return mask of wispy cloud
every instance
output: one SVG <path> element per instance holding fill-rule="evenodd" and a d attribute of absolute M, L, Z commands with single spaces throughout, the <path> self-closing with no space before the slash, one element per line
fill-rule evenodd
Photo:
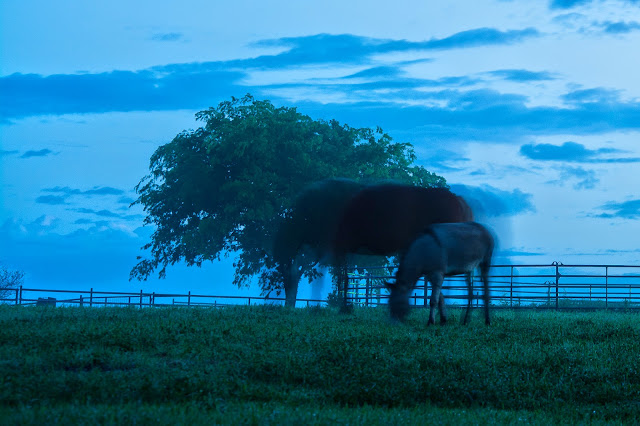
<path fill-rule="evenodd" d="M 86 190 L 82 190 L 74 188 L 57 186 L 55 187 L 42 189 L 41 192 L 53 195 L 42 195 L 36 198 L 36 202 L 41 204 L 58 205 L 68 205 L 70 198 L 77 196 L 84 197 L 109 196 L 120 196 L 122 197 L 125 191 L 115 188 L 106 186 L 104 187 L 96 187 Z M 86 211 L 89 209 L 76 209 L 75 211 L 83 213 L 92 213 L 95 211 Z"/>
<path fill-rule="evenodd" d="M 544 144 L 526 144 L 521 146 L 520 151 L 521 155 L 530 159 L 540 161 L 556 161 L 586 163 L 631 163 L 640 162 L 640 158 L 636 157 L 609 157 L 610 154 L 618 154 L 623 151 L 611 148 L 587 149 L 584 145 L 574 142 L 569 141 L 560 145 Z"/>
<path fill-rule="evenodd" d="M 16 155 L 20 152 L 16 150 L 1 150 L 0 148 L 0 158 L 3 157 L 7 156 Z"/>
<path fill-rule="evenodd" d="M 503 70 L 498 70 L 487 73 L 490 75 L 510 81 L 528 83 L 530 82 L 555 80 L 556 78 L 552 73 L 544 71 L 536 72 L 523 69 L 507 69 Z"/>
<path fill-rule="evenodd" d="M 171 32 L 167 33 L 157 33 L 153 35 L 152 35 L 151 39 L 155 41 L 166 42 L 173 42 L 181 40 L 184 38 L 184 34 L 176 32 Z"/>
<path fill-rule="evenodd" d="M 620 202 L 611 201 L 599 207 L 600 210 L 605 210 L 605 212 L 594 216 L 601 218 L 611 218 L 634 219 L 640 219 L 640 199 L 637 199 Z"/>
<path fill-rule="evenodd" d="M 127 71 L 118 71 L 96 74 L 83 74 L 43 76 L 34 74 L 15 74 L 0 78 L 0 115 L 12 118 L 16 118 L 35 115 L 56 114 L 145 110 L 165 110 L 202 107 L 216 103 L 222 97 L 238 91 L 237 81 L 246 75 L 242 72 L 229 71 L 185 72 L 164 73 L 146 70 L 137 72 Z"/>
<path fill-rule="evenodd" d="M 46 188 L 41 191 L 45 192 L 65 194 L 63 196 L 78 195 L 84 196 L 103 195 L 120 195 L 125 194 L 123 190 L 111 187 L 94 187 L 88 190 L 82 190 L 74 188 L 66 187 L 61 187 L 57 186 L 52 188 Z"/>
<path fill-rule="evenodd" d="M 549 8 L 554 9 L 569 9 L 598 2 L 600 3 L 604 3 L 608 0 L 551 0 Z M 621 0 L 622 2 L 630 4 L 636 5 L 640 4 L 640 0 Z"/>
<path fill-rule="evenodd" d="M 384 53 L 454 49 L 515 43 L 540 35 L 534 28 L 504 31 L 491 28 L 481 28 L 454 34 L 445 38 L 420 41 L 377 39 L 346 34 L 340 35 L 321 34 L 312 36 L 285 38 L 256 42 L 255 46 L 283 47 L 284 51 L 278 54 L 238 60 L 158 66 L 138 71 L 118 71 L 90 74 L 68 74 L 44 76 L 36 74 L 14 74 L 0 78 L 0 116 L 9 119 L 34 115 L 144 110 L 190 109 L 207 108 L 232 94 L 243 93 L 257 88 L 244 85 L 243 81 L 251 70 L 270 68 L 279 69 L 321 64 L 368 64 L 374 55 Z M 386 72 L 389 79 L 392 69 L 379 69 L 372 72 L 380 74 Z"/>
<path fill-rule="evenodd" d="M 448 150 L 441 149 L 434 152 L 430 152 L 422 157 L 427 159 L 425 166 L 429 169 L 440 170 L 449 172 L 454 171 L 459 171 L 464 170 L 462 164 L 466 165 L 469 163 L 470 159 L 461 155 L 460 153 Z"/>
<path fill-rule="evenodd" d="M 66 197 L 62 196 L 50 195 L 45 195 L 41 196 L 38 196 L 35 201 L 40 204 L 57 205 L 63 205 L 67 204 Z"/>
<path fill-rule="evenodd" d="M 323 34 L 301 37 L 283 38 L 259 41 L 253 44 L 256 47 L 280 47 L 288 50 L 278 55 L 261 56 L 250 60 L 243 61 L 244 65 L 263 67 L 326 63 L 358 63 L 377 54 L 412 51 L 446 50 L 479 47 L 483 46 L 512 44 L 541 35 L 534 27 L 518 30 L 501 31 L 493 28 L 480 28 L 460 32 L 444 38 L 434 38 L 424 41 L 393 40 L 364 37 L 348 34 L 335 35 Z"/>
<path fill-rule="evenodd" d="M 626 34 L 635 31 L 640 30 L 640 23 L 635 21 L 617 21 L 619 22 L 603 21 L 605 22 L 596 23 L 595 26 L 602 28 L 605 33 L 614 34 Z"/>
<path fill-rule="evenodd" d="M 587 4 L 591 3 L 594 0 L 551 0 L 550 5 L 550 9 L 568 9 Z"/>
<path fill-rule="evenodd" d="M 77 208 L 72 210 L 79 213 L 96 215 L 102 217 L 117 218 L 121 218 L 122 216 L 109 210 L 104 209 L 100 210 L 96 210 L 87 208 Z"/>
<path fill-rule="evenodd" d="M 120 204 L 129 205 L 135 201 L 135 199 L 130 197 L 124 196 L 122 197 L 120 197 L 117 202 Z"/>
<path fill-rule="evenodd" d="M 572 91 L 566 94 L 561 97 L 564 101 L 570 104 L 583 103 L 602 103 L 602 104 L 619 102 L 620 96 L 620 92 L 621 91 L 598 87 L 600 88 L 583 89 Z"/>
<path fill-rule="evenodd" d="M 578 180 L 573 184 L 573 188 L 577 190 L 590 189 L 594 189 L 599 182 L 595 172 L 596 171 L 584 169 L 583 167 L 566 167 L 561 169 L 560 181 L 563 186 L 565 181 Z"/>
<path fill-rule="evenodd" d="M 230 97 L 252 92 L 257 97 L 267 97 L 277 104 L 290 105 L 293 99 L 301 111 L 317 118 L 331 118 L 357 126 L 380 126 L 388 131 L 399 132 L 411 129 L 413 136 L 442 140 L 488 140 L 500 142 L 521 142 L 524 136 L 563 134 L 588 134 L 640 129 L 640 101 L 622 101 L 618 91 L 602 88 L 573 90 L 562 97 L 566 105 L 532 107 L 527 96 L 476 87 L 488 76 L 521 83 L 544 82 L 558 77 L 549 72 L 520 69 L 505 69 L 469 76 L 447 76 L 434 80 L 417 78 L 406 73 L 402 62 L 381 66 L 374 65 L 372 58 L 381 53 L 476 47 L 482 45 L 515 43 L 539 35 L 534 29 L 506 31 L 485 28 L 458 33 L 448 37 L 419 42 L 403 40 L 374 39 L 352 35 L 320 35 L 262 41 L 259 45 L 278 46 L 284 49 L 281 53 L 239 60 L 158 66 L 140 71 L 115 71 L 109 73 L 49 76 L 16 74 L 0 78 L 0 115 L 13 118 L 44 114 L 89 113 L 142 110 L 204 109 Z M 251 84 L 252 73 L 260 70 L 337 63 L 343 65 L 357 65 L 362 71 L 323 79 L 312 78 L 285 84 Z M 317 97 L 294 94 L 321 93 Z M 327 99 L 349 100 L 327 102 Z"/>
<path fill-rule="evenodd" d="M 24 159 L 36 157 L 44 157 L 55 153 L 52 150 L 48 149 L 42 149 L 40 150 L 29 150 L 23 153 L 23 154 L 19 157 Z"/>

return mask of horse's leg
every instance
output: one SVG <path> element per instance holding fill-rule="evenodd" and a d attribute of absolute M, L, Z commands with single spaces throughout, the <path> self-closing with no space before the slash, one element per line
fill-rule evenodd
<path fill-rule="evenodd" d="M 484 293 L 483 296 L 485 308 L 485 324 L 490 326 L 490 317 L 489 313 L 490 307 L 489 308 L 490 302 L 490 292 L 488 282 L 488 277 L 489 265 L 490 264 L 486 263 L 481 265 L 481 276 L 483 283 L 483 289 Z"/>
<path fill-rule="evenodd" d="M 343 305 L 346 307 L 348 304 L 347 300 L 348 298 L 348 275 L 347 271 L 346 262 L 343 262 L 340 267 L 340 275 L 342 283 L 343 297 Z"/>
<path fill-rule="evenodd" d="M 428 325 L 435 324 L 435 310 L 438 303 L 441 292 L 441 288 L 444 277 L 441 272 L 436 272 L 428 275 L 428 279 L 432 286 L 432 290 L 430 302 L 430 311 L 429 316 Z"/>
<path fill-rule="evenodd" d="M 282 276 L 283 274 L 285 297 L 285 306 L 294 308 L 296 304 L 297 294 L 300 276 L 295 259 L 292 260 L 281 266 Z"/>
<path fill-rule="evenodd" d="M 445 304 L 445 299 L 442 291 L 441 290 L 439 297 L 439 302 L 440 322 L 442 324 L 446 324 L 447 322 L 447 312 Z"/>
<path fill-rule="evenodd" d="M 467 324 L 470 316 L 470 312 L 472 307 L 473 291 L 473 285 L 471 272 L 468 272 L 465 276 L 467 287 L 468 296 L 468 300 L 466 312 L 464 317 L 463 324 Z"/>

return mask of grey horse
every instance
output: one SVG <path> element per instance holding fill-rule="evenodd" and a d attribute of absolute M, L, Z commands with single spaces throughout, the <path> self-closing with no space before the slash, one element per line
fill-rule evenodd
<path fill-rule="evenodd" d="M 424 234 L 415 240 L 401 259 L 394 284 L 387 284 L 391 291 L 389 302 L 391 317 L 397 320 L 403 320 L 409 312 L 409 297 L 420 277 L 425 275 L 425 281 L 431 282 L 432 290 L 428 324 L 435 324 L 435 307 L 439 305 L 441 323 L 446 323 L 447 317 L 444 299 L 441 290 L 444 277 L 465 273 L 468 291 L 468 301 L 463 323 L 468 323 L 472 302 L 472 272 L 479 267 L 484 288 L 485 324 L 490 325 L 489 307 L 490 295 L 488 284 L 488 277 L 494 245 L 494 240 L 490 232 L 483 226 L 475 222 L 464 222 L 462 223 L 445 223 L 430 225 Z"/>

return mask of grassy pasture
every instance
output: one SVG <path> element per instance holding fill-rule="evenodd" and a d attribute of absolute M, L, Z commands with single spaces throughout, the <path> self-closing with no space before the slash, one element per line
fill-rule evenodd
<path fill-rule="evenodd" d="M 451 310 L 457 320 L 443 326 L 426 327 L 426 310 L 413 311 L 406 325 L 390 324 L 386 308 L 356 309 L 346 316 L 328 308 L 287 310 L 279 307 L 179 308 L 47 308 L 0 306 L 0 419 L 7 424 L 155 423 L 160 424 L 414 424 L 432 422 L 440 424 L 507 423 L 640 423 L 640 314 L 631 312 L 550 312 L 494 310 L 492 326 L 485 327 L 480 310 L 475 311 L 469 327 L 458 324 L 461 311 Z"/>

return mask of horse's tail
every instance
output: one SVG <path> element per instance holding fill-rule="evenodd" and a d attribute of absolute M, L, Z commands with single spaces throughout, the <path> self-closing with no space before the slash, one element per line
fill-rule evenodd
<path fill-rule="evenodd" d="M 458 195 L 456 195 L 457 200 L 461 208 L 461 214 L 462 222 L 469 222 L 474 221 L 474 217 L 473 212 L 471 208 L 464 198 Z"/>

